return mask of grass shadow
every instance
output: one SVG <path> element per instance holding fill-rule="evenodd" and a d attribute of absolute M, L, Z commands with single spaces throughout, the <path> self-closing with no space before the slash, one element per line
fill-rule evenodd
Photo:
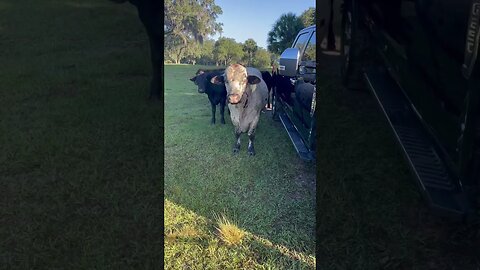
<path fill-rule="evenodd" d="M 480 247 L 479 227 L 453 223 L 432 215 L 426 207 L 389 126 L 373 95 L 368 91 L 349 91 L 342 86 L 339 73 L 341 62 L 339 54 L 321 55 L 319 78 L 320 102 L 316 105 L 319 110 L 319 125 L 323 127 L 319 137 L 321 153 L 318 163 L 321 167 L 318 177 L 321 181 L 321 188 L 317 192 L 320 218 L 317 224 L 317 237 L 319 244 L 319 267 L 328 269 L 475 269 L 479 267 L 480 255 L 477 251 Z"/>
<path fill-rule="evenodd" d="M 158 194 L 161 189 L 160 176 L 163 151 L 160 147 L 161 130 L 159 117 L 162 107 L 147 104 L 150 64 L 147 38 L 132 6 L 108 4 L 101 8 L 84 9 L 64 5 L 65 1 L 26 1 L 1 1 L 9 4 L 8 9 L 0 9 L 1 40 L 0 45 L 0 96 L 0 211 L 1 265 L 9 269 L 82 268 L 146 268 L 161 264 L 160 257 L 162 251 L 161 232 L 156 223 L 162 212 Z M 119 76 L 123 73 L 134 73 L 140 76 Z M 93 6 L 98 1 L 82 1 Z"/>

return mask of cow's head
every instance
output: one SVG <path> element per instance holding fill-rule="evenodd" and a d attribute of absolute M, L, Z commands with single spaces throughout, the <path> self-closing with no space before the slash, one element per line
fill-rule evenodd
<path fill-rule="evenodd" d="M 228 66 L 223 75 L 219 75 L 212 78 L 211 82 L 215 84 L 225 84 L 226 89 L 228 97 L 228 102 L 232 104 L 236 104 L 240 102 L 241 99 L 247 88 L 248 84 L 257 84 L 261 82 L 261 78 L 253 75 L 247 75 L 247 69 L 243 66 L 238 64 L 235 64 Z"/>
<path fill-rule="evenodd" d="M 197 86 L 198 88 L 198 92 L 201 93 L 205 93 L 207 85 L 206 86 L 207 82 L 206 73 L 202 70 L 198 70 L 195 77 L 190 78 L 190 81 L 194 82 Z"/>

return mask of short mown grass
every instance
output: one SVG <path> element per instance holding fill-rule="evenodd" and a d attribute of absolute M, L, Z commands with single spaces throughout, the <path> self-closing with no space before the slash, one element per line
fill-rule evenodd
<path fill-rule="evenodd" d="M 165 72 L 165 269 L 315 269 L 315 164 L 306 163 L 299 159 L 281 123 L 272 121 L 268 113 L 262 113 L 256 134 L 256 157 L 249 157 L 246 152 L 247 136 L 242 136 L 242 145 L 240 153 L 234 157 L 232 150 L 234 141 L 233 128 L 227 112 L 225 125 L 220 124 L 217 108 L 217 125 L 210 125 L 211 110 L 206 94 L 199 94 L 195 85 L 189 80 L 201 66 L 166 65 Z"/>
<path fill-rule="evenodd" d="M 162 159 L 162 104 L 151 104 L 146 101 L 150 76 L 149 48 L 146 34 L 132 5 L 115 5 L 109 1 L 29 0 L 2 0 L 0 4 L 0 269 L 158 269 L 162 263 L 161 193 Z"/>

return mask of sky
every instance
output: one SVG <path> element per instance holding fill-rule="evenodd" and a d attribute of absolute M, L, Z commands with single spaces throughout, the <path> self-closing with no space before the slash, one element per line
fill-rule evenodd
<path fill-rule="evenodd" d="M 243 42 L 249 38 L 254 39 L 259 47 L 267 48 L 267 41 L 268 33 L 272 28 L 275 22 L 279 19 L 282 14 L 291 12 L 298 16 L 310 7 L 315 7 L 315 0 L 238 0 L 215 0 L 215 3 L 222 8 L 223 14 L 218 16 L 217 21 L 223 23 L 223 30 L 222 37 L 233 38 L 238 42 Z M 212 37 L 216 40 L 219 36 L 218 34 Z"/>

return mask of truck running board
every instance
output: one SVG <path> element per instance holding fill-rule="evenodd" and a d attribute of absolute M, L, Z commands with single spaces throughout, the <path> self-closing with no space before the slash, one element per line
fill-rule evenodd
<path fill-rule="evenodd" d="M 291 121 L 286 114 L 286 113 L 281 112 L 283 113 L 279 113 L 279 117 L 289 136 L 297 152 L 301 159 L 309 161 L 311 161 L 315 159 L 314 155 L 309 151 L 302 139 L 299 133 L 292 123 Z"/>
<path fill-rule="evenodd" d="M 455 180 L 437 151 L 438 147 L 435 141 L 429 134 L 416 113 L 402 90 L 389 74 L 384 70 L 376 70 L 372 69 L 366 71 L 364 74 L 368 86 L 374 94 L 388 121 L 394 132 L 395 136 L 398 141 L 415 176 L 424 196 L 431 208 L 439 214 L 453 218 L 463 219 L 470 209 L 465 195 L 459 183 Z"/>

